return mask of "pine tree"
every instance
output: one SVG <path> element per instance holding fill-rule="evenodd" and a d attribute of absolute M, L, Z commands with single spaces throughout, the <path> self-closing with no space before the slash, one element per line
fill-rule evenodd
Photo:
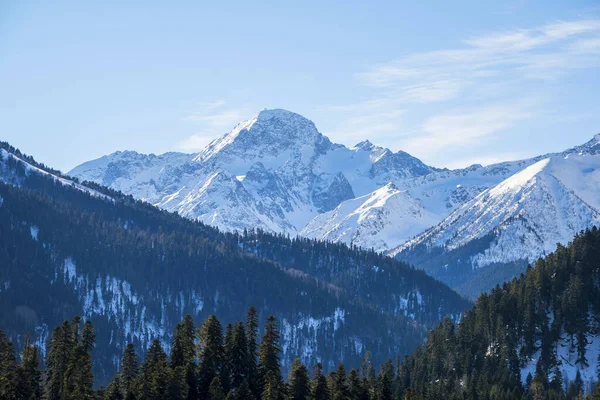
<path fill-rule="evenodd" d="M 259 374 L 264 385 L 266 385 L 266 377 L 270 372 L 270 379 L 274 379 L 277 380 L 277 385 L 275 385 L 271 382 L 272 390 L 275 386 L 279 387 L 281 381 L 280 358 L 281 349 L 279 344 L 280 336 L 275 318 L 271 315 L 266 322 L 265 333 L 260 344 L 259 361 Z"/>
<path fill-rule="evenodd" d="M 207 399 L 212 400 L 225 400 L 226 397 L 222 386 L 221 381 L 219 376 L 215 376 L 211 383 L 210 383 L 208 392 Z"/>
<path fill-rule="evenodd" d="M 247 382 L 250 377 L 251 367 L 252 369 L 244 326 L 239 322 L 233 327 L 231 343 L 228 350 L 228 363 L 230 371 L 230 383 L 232 389 L 237 389 L 245 381 Z"/>
<path fill-rule="evenodd" d="M 139 364 L 137 355 L 133 344 L 129 343 L 126 347 L 121 362 L 121 369 L 119 373 L 119 378 L 120 386 L 124 400 L 135 400 L 137 392 L 137 385 L 139 377 Z"/>
<path fill-rule="evenodd" d="M 7 338 L 4 332 L 0 329 L 0 398 L 10 400 L 17 398 L 17 369 L 16 358 L 12 342 Z"/>
<path fill-rule="evenodd" d="M 275 375 L 275 373 L 271 370 L 269 370 L 265 373 L 264 378 L 263 391 L 261 395 L 261 400 L 281 400 L 281 377 Z"/>
<path fill-rule="evenodd" d="M 248 359 L 247 363 L 249 367 L 248 376 L 248 382 L 251 390 L 255 398 L 259 397 L 261 393 L 261 386 L 259 377 L 257 364 L 258 338 L 258 314 L 256 309 L 253 305 L 249 307 L 247 314 L 244 328 L 247 341 L 248 355 Z"/>
<path fill-rule="evenodd" d="M 256 398 L 252 392 L 250 388 L 250 386 L 247 380 L 244 380 L 241 384 L 235 391 L 236 392 L 232 393 L 232 398 L 235 400 L 251 400 Z"/>
<path fill-rule="evenodd" d="M 332 400 L 348 400 L 348 391 L 346 373 L 345 368 L 343 364 L 339 364 L 339 365 L 333 377 L 332 394 Z"/>
<path fill-rule="evenodd" d="M 184 368 L 187 390 L 187 399 L 192 400 L 198 398 L 198 383 L 196 374 L 197 367 L 195 363 L 196 346 L 195 343 L 195 329 L 192 316 L 187 314 L 182 322 L 178 323 L 176 327 L 172 342 L 172 346 L 170 360 L 170 366 L 172 370 L 180 367 Z"/>
<path fill-rule="evenodd" d="M 349 398 L 351 400 L 368 400 L 368 394 L 365 387 L 364 388 L 363 382 L 360 378 L 358 373 L 356 369 L 352 369 L 348 376 L 349 388 L 348 386 Z"/>
<path fill-rule="evenodd" d="M 186 372 L 187 370 L 185 366 L 178 366 L 174 368 L 169 368 L 168 373 L 168 380 L 166 392 L 167 394 L 166 399 L 171 400 L 184 400 L 188 398 L 188 388 Z"/>
<path fill-rule="evenodd" d="M 288 399 L 293 400 L 307 400 L 310 396 L 310 381 L 307 368 L 302 364 L 299 358 L 296 358 L 292 364 L 291 369 L 289 375 L 289 388 Z"/>
<path fill-rule="evenodd" d="M 69 321 L 64 321 L 62 325 L 55 328 L 51 336 L 48 346 L 46 365 L 46 385 L 45 396 L 47 400 L 63 400 L 63 387 L 64 379 L 73 351 L 73 331 Z"/>
<path fill-rule="evenodd" d="M 19 393 L 18 397 L 22 399 L 41 399 L 42 395 L 40 363 L 39 351 L 38 347 L 32 344 L 28 337 L 26 338 L 22 355 L 22 359 L 18 369 L 18 389 Z"/>
<path fill-rule="evenodd" d="M 146 358 L 141 368 L 140 384 L 138 390 L 138 397 L 147 400 L 160 400 L 166 398 L 167 385 L 169 377 L 167 361 L 167 356 L 163 349 L 159 339 L 154 339 L 147 353 Z"/>
<path fill-rule="evenodd" d="M 328 387 L 326 378 L 322 372 L 322 366 L 319 362 L 315 366 L 313 377 L 311 381 L 311 391 L 313 400 L 328 400 L 330 399 Z"/>
<path fill-rule="evenodd" d="M 392 400 L 394 391 L 392 384 L 392 379 L 389 373 L 383 371 L 380 378 L 378 394 L 377 399 L 380 400 Z"/>
<path fill-rule="evenodd" d="M 74 348 L 65 373 L 63 387 L 63 399 L 86 400 L 95 398 L 93 389 L 94 379 L 92 372 L 92 361 L 91 352 L 94 346 L 95 336 L 91 321 L 86 321 L 80 335 L 79 328 L 80 319 L 77 316 L 72 323 L 73 339 Z"/>
<path fill-rule="evenodd" d="M 110 382 L 106 389 L 104 393 L 104 400 L 124 400 L 119 376 L 117 373 Z"/>
<path fill-rule="evenodd" d="M 221 324 L 215 316 L 211 315 L 202 325 L 199 332 L 199 351 L 200 361 L 198 365 L 198 373 L 199 391 L 200 397 L 206 397 L 210 386 L 216 376 L 220 377 L 219 383 L 223 388 L 221 373 L 224 360 L 223 337 Z"/>

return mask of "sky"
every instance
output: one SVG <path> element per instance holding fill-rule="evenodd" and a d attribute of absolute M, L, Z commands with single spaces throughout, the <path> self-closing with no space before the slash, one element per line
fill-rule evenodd
<path fill-rule="evenodd" d="M 238 122 L 251 118 L 265 108 L 282 108 L 299 113 L 315 122 L 318 130 L 335 142 L 351 146 L 365 139 L 395 151 L 404 150 L 433 166 L 455 168 L 515 159 L 561 150 L 587 141 L 600 131 L 600 3 L 596 0 L 546 1 L 354 1 L 334 2 L 312 1 L 146 2 L 110 1 L 96 2 L 28 1 L 0 2 L 0 138 L 52 167 L 67 171 L 83 162 L 122 149 L 156 154 L 172 151 L 197 152 L 211 140 L 230 131 Z"/>

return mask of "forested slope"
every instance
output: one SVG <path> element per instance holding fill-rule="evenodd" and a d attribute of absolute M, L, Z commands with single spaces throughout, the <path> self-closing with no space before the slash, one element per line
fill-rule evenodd
<path fill-rule="evenodd" d="M 341 360 L 357 366 L 367 348 L 373 352 L 374 361 L 379 362 L 393 354 L 406 354 L 424 340 L 428 330 L 446 316 L 457 319 L 469 303 L 445 286 L 406 265 L 363 250 L 313 241 L 277 237 L 257 232 L 242 235 L 224 234 L 213 228 L 180 217 L 98 185 L 73 181 L 34 162 L 7 144 L 3 144 L 0 167 L 0 230 L 0 324 L 19 347 L 23 344 L 23 334 L 30 334 L 43 350 L 50 328 L 75 314 L 95 323 L 97 338 L 95 370 L 98 381 L 102 382 L 114 372 L 126 342 L 132 342 L 141 354 L 156 337 L 169 349 L 172 330 L 183 315 L 190 314 L 199 320 L 216 313 L 225 323 L 241 318 L 250 304 L 258 305 L 265 314 L 273 314 L 281 321 L 283 366 L 288 369 L 295 355 L 308 364 L 320 361 L 329 369 Z"/>
<path fill-rule="evenodd" d="M 466 314 L 458 326 L 447 320 L 430 333 L 426 345 L 420 346 L 410 358 L 405 361 L 400 372 L 403 389 L 411 388 L 418 398 L 467 398 L 516 399 L 520 398 L 551 399 L 564 398 L 566 389 L 567 399 L 575 398 L 580 391 L 589 392 L 600 373 L 600 230 L 594 228 L 580 234 L 567 246 L 558 246 L 556 251 L 538 262 L 524 274 L 479 297 L 474 308 Z"/>

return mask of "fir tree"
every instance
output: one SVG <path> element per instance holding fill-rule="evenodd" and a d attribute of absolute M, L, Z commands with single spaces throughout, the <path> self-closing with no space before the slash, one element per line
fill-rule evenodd
<path fill-rule="evenodd" d="M 47 400 L 60 400 L 64 399 L 63 394 L 63 389 L 64 379 L 73 351 L 73 331 L 69 321 L 64 321 L 62 325 L 54 329 L 48 344 L 48 348 L 46 364 L 47 368 L 46 377 L 47 375 L 46 391 L 45 396 Z"/>
<path fill-rule="evenodd" d="M 200 361 L 198 365 L 198 373 L 199 391 L 200 397 L 206 397 L 210 386 L 216 376 L 220 376 L 219 384 L 223 387 L 222 377 L 221 376 L 224 359 L 223 337 L 221 324 L 215 316 L 211 315 L 202 325 L 199 332 L 199 353 Z"/>
<path fill-rule="evenodd" d="M 195 328 L 191 315 L 187 314 L 182 322 L 178 323 L 176 327 L 172 342 L 172 346 L 170 360 L 171 369 L 176 369 L 180 367 L 184 368 L 187 390 L 187 400 L 195 400 L 198 396 L 198 382 L 196 374 L 197 367 L 195 361 L 196 348 L 195 339 Z"/>
<path fill-rule="evenodd" d="M 244 326 L 239 322 L 233 326 L 231 343 L 228 350 L 228 355 L 227 355 L 230 372 L 230 384 L 232 389 L 238 389 L 243 382 L 247 382 L 251 377 L 251 370 L 252 368 Z"/>
<path fill-rule="evenodd" d="M 121 362 L 121 369 L 119 373 L 119 380 L 120 386 L 124 400 L 135 400 L 137 392 L 136 386 L 139 378 L 139 364 L 137 355 L 133 344 L 129 343 L 126 347 Z"/>
<path fill-rule="evenodd" d="M 247 364 L 249 369 L 248 372 L 248 382 L 251 390 L 255 398 L 258 398 L 261 393 L 261 386 L 259 377 L 257 364 L 258 348 L 258 314 L 256 309 L 253 305 L 248 310 L 244 328 L 247 342 L 248 354 L 248 359 Z"/>
<path fill-rule="evenodd" d="M 23 350 L 20 364 L 18 368 L 18 384 L 19 398 L 24 399 L 41 399 L 42 395 L 40 363 L 39 351 L 38 347 L 32 344 L 28 338 L 26 338 Z"/>
<path fill-rule="evenodd" d="M 271 381 L 271 391 L 273 391 L 276 386 L 278 388 L 281 382 L 280 359 L 281 348 L 279 343 L 280 335 L 275 318 L 271 315 L 266 322 L 265 333 L 260 344 L 259 361 L 258 370 L 263 384 L 266 385 L 266 378 L 269 373 L 269 379 L 273 380 L 277 380 L 277 385 L 274 385 Z M 263 387 L 263 394 L 265 393 Z"/>
<path fill-rule="evenodd" d="M 0 329 L 0 398 L 10 400 L 17 398 L 17 369 L 16 358 L 12 342 L 7 338 L 4 332 Z"/>
<path fill-rule="evenodd" d="M 344 365 L 340 363 L 333 377 L 331 393 L 333 400 L 348 400 L 348 393 L 347 380 L 346 373 Z"/>
<path fill-rule="evenodd" d="M 73 333 L 72 336 L 74 348 L 64 376 L 63 399 L 82 400 L 94 399 L 94 393 L 93 389 L 94 379 L 92 372 L 92 362 L 91 351 L 94 345 L 95 337 L 94 331 L 90 321 L 86 321 L 80 335 L 79 330 L 80 319 L 76 317 L 71 325 Z"/>
<path fill-rule="evenodd" d="M 296 358 L 292 364 L 291 369 L 289 376 L 289 388 L 288 399 L 293 400 L 305 400 L 309 399 L 310 395 L 310 381 L 307 368 L 302 364 L 299 358 Z"/>
<path fill-rule="evenodd" d="M 313 377 L 311 381 L 311 391 L 313 400 L 329 400 L 330 397 L 326 378 L 322 372 L 322 365 L 318 362 L 315 366 Z"/>
<path fill-rule="evenodd" d="M 348 392 L 350 400 L 369 400 L 368 393 L 366 389 L 363 384 L 363 382 L 360 378 L 358 373 L 356 369 L 352 369 L 348 376 Z"/>
<path fill-rule="evenodd" d="M 209 386 L 209 388 L 207 398 L 210 400 L 225 400 L 226 397 L 222 386 L 221 381 L 219 376 L 215 376 L 211 382 Z"/>
<path fill-rule="evenodd" d="M 104 393 L 104 400 L 124 400 L 123 391 L 121 387 L 119 375 L 117 373 L 110 382 L 106 389 Z"/>
<path fill-rule="evenodd" d="M 138 396 L 145 400 L 160 400 L 166 398 L 167 386 L 169 377 L 167 360 L 167 356 L 163 349 L 159 339 L 154 339 L 147 353 L 146 358 L 141 368 L 140 384 L 138 390 Z"/>
<path fill-rule="evenodd" d="M 263 391 L 261 395 L 261 400 L 281 400 L 281 377 L 277 376 L 272 370 L 268 370 L 264 376 Z"/>

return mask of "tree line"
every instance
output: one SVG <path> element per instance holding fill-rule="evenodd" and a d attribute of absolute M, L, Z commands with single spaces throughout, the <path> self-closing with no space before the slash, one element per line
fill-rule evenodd
<path fill-rule="evenodd" d="M 106 387 L 95 388 L 92 370 L 92 351 L 95 339 L 92 323 L 76 317 L 55 328 L 47 345 L 45 368 L 41 369 L 41 352 L 36 345 L 28 341 L 18 358 L 12 343 L 0 330 L 0 398 L 8 400 L 32 400 L 36 399 L 57 400 L 193 400 L 197 399 L 220 400 L 231 399 L 254 400 L 393 400 L 403 393 L 398 386 L 399 380 L 391 360 L 383 365 L 377 375 L 367 352 L 360 369 L 352 369 L 348 374 L 343 363 L 327 374 L 320 363 L 314 364 L 312 372 L 296 357 L 286 380 L 282 374 L 280 357 L 281 351 L 280 334 L 277 320 L 272 316 L 267 319 L 263 336 L 259 338 L 259 322 L 257 310 L 250 306 L 245 320 L 222 327 L 221 322 L 212 314 L 198 328 L 189 314 L 176 326 L 168 355 L 163 343 L 157 338 L 153 340 L 142 362 L 132 344 L 127 345 L 121 358 L 119 371 L 114 375 Z"/>

